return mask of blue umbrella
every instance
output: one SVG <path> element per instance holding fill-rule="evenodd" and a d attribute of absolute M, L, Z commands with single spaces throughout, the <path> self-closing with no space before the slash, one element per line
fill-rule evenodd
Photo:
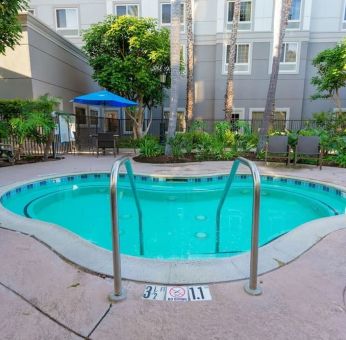
<path fill-rule="evenodd" d="M 135 106 L 138 104 L 134 102 L 122 97 L 105 90 L 97 92 L 96 92 L 76 97 L 71 101 L 73 102 L 82 104 L 93 105 L 98 105 L 118 107 L 128 107 Z"/>

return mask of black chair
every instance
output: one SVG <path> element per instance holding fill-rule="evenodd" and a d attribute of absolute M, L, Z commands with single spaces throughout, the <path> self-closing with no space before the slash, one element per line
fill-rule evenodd
<path fill-rule="evenodd" d="M 320 146 L 320 137 L 316 136 L 298 136 L 298 139 L 296 147 L 295 152 L 294 164 L 296 165 L 298 159 L 316 159 L 317 163 L 316 165 L 320 167 L 320 171 L 322 168 L 322 162 L 323 154 L 322 150 Z"/>
<path fill-rule="evenodd" d="M 12 166 L 15 162 L 15 158 L 12 146 L 11 144 L 6 144 L 0 143 L 0 158 L 7 160 Z"/>
<path fill-rule="evenodd" d="M 286 164 L 287 166 L 290 162 L 290 148 L 288 142 L 288 136 L 269 136 L 266 144 L 265 153 L 265 162 L 267 166 L 268 160 L 267 162 L 268 158 L 273 157 L 286 160 Z"/>
<path fill-rule="evenodd" d="M 97 135 L 95 135 L 96 139 L 96 143 L 97 157 L 99 156 L 99 149 L 103 149 L 103 154 L 105 154 L 106 149 L 111 149 L 113 150 L 113 154 L 115 157 L 116 153 L 119 153 L 119 149 L 118 145 L 117 140 L 119 136 L 112 133 L 97 133 Z"/>

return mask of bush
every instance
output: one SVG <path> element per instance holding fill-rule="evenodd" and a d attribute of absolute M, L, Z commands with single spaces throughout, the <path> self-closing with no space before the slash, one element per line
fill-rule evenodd
<path fill-rule="evenodd" d="M 163 154 L 163 148 L 160 144 L 157 138 L 150 136 L 145 136 L 139 140 L 139 150 L 140 154 L 146 157 L 155 157 Z"/>
<path fill-rule="evenodd" d="M 46 145 L 44 149 L 44 158 L 47 158 L 50 145 L 53 139 L 53 134 L 55 123 L 51 113 L 58 102 L 55 98 L 51 98 L 47 95 L 45 95 L 36 100 L 3 100 L 5 99 L 0 100 L 0 114 L 1 118 L 0 131 L 0 138 L 12 138 L 12 141 L 16 143 L 15 150 L 16 159 L 20 159 L 21 155 L 23 152 L 23 144 L 26 139 L 30 139 L 40 144 L 45 143 Z"/>
<path fill-rule="evenodd" d="M 49 99 L 46 94 L 37 100 L 29 100 L 15 99 L 11 100 L 5 99 L 0 99 L 0 113 L 2 120 L 6 121 L 12 118 L 22 116 L 28 114 L 26 113 L 35 112 L 50 113 L 54 110 L 54 106 L 56 102 L 53 98 L 53 100 Z"/>
<path fill-rule="evenodd" d="M 250 125 L 246 122 L 242 122 L 238 121 L 236 127 L 237 127 L 237 131 L 235 139 L 236 141 L 236 148 L 237 152 L 240 152 L 247 153 L 251 151 L 257 146 L 259 138 L 258 134 L 252 133 Z"/>
<path fill-rule="evenodd" d="M 117 139 L 117 143 L 120 149 L 121 148 L 135 148 L 139 147 L 139 145 L 140 139 L 135 139 L 131 136 L 122 136 Z"/>
<path fill-rule="evenodd" d="M 225 147 L 233 147 L 236 141 L 235 138 L 235 134 L 231 129 L 231 124 L 227 121 L 223 121 L 221 122 L 217 122 L 215 125 L 215 134 L 218 140 L 222 142 L 223 143 Z"/>
<path fill-rule="evenodd" d="M 197 119 L 193 121 L 189 129 L 189 131 L 193 132 L 194 131 L 204 131 L 206 126 L 206 123 L 201 119 Z"/>

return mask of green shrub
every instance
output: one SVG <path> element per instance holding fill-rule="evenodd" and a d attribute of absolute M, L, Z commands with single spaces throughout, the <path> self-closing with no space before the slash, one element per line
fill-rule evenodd
<path fill-rule="evenodd" d="M 150 136 L 145 136 L 139 140 L 139 149 L 140 155 L 142 155 L 146 157 L 155 157 L 163 154 L 163 148 L 160 144 L 157 138 Z"/>
<path fill-rule="evenodd" d="M 215 125 L 215 134 L 218 140 L 219 140 L 223 143 L 225 147 L 232 147 L 235 143 L 235 133 L 231 130 L 231 126 L 229 122 L 227 121 L 223 121 L 221 122 L 217 122 Z"/>
<path fill-rule="evenodd" d="M 44 95 L 37 100 L 3 100 L 5 99 L 0 100 L 0 113 L 1 117 L 0 132 L 0 138 L 11 138 L 16 143 L 15 150 L 16 159 L 20 159 L 21 155 L 23 152 L 23 145 L 25 140 L 29 139 L 41 144 L 45 143 L 44 154 L 44 158 L 48 157 L 49 148 L 53 139 L 54 135 L 53 135 L 55 124 L 54 120 L 51 114 L 58 102 L 56 98 L 49 97 L 48 95 Z"/>
<path fill-rule="evenodd" d="M 14 117 L 18 117 L 26 114 L 30 112 L 36 112 L 51 113 L 54 109 L 56 102 L 54 98 L 52 99 L 45 95 L 36 100 L 31 100 L 15 99 L 11 100 L 5 99 L 0 99 L 0 114 L 5 121 L 10 119 Z"/>
<path fill-rule="evenodd" d="M 236 149 L 238 153 L 247 153 L 249 152 L 257 146 L 259 137 L 258 134 L 252 133 L 250 125 L 246 122 L 242 122 L 238 121 L 237 124 L 237 132 L 235 137 L 236 143 Z"/>
<path fill-rule="evenodd" d="M 192 152 L 193 146 L 193 138 L 191 133 L 176 133 L 176 134 L 169 142 L 172 148 L 172 153 L 174 157 L 179 158 L 183 156 L 185 154 L 189 154 Z"/>
<path fill-rule="evenodd" d="M 135 139 L 131 136 L 122 136 L 118 138 L 117 142 L 119 147 L 122 148 L 135 148 L 139 147 L 139 145 L 140 139 Z"/>
<path fill-rule="evenodd" d="M 201 119 L 197 119 L 193 121 L 189 129 L 189 131 L 204 131 L 206 127 L 206 123 Z"/>

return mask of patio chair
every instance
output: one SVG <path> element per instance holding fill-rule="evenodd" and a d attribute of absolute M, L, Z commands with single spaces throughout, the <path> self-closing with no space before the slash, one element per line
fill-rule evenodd
<path fill-rule="evenodd" d="M 12 145 L 10 144 L 8 144 L 0 143 L 0 158 L 4 159 L 7 161 L 12 165 L 15 163 L 15 159 Z"/>
<path fill-rule="evenodd" d="M 117 140 L 119 136 L 112 133 L 97 133 L 96 138 L 96 144 L 97 158 L 99 155 L 99 149 L 103 149 L 103 154 L 105 154 L 105 150 L 108 148 L 113 150 L 113 154 L 115 157 L 116 153 L 119 153 L 119 149 L 118 145 Z"/>
<path fill-rule="evenodd" d="M 265 151 L 265 160 L 266 166 L 268 163 L 268 158 L 273 157 L 286 160 L 286 164 L 287 166 L 290 162 L 290 148 L 288 142 L 288 136 L 269 136 L 266 144 Z"/>
<path fill-rule="evenodd" d="M 316 136 L 298 136 L 298 139 L 297 144 L 295 150 L 294 164 L 296 165 L 298 159 L 316 159 L 317 163 L 316 165 L 320 167 L 320 171 L 322 168 L 322 157 L 323 155 L 322 150 L 320 146 L 320 137 Z"/>

